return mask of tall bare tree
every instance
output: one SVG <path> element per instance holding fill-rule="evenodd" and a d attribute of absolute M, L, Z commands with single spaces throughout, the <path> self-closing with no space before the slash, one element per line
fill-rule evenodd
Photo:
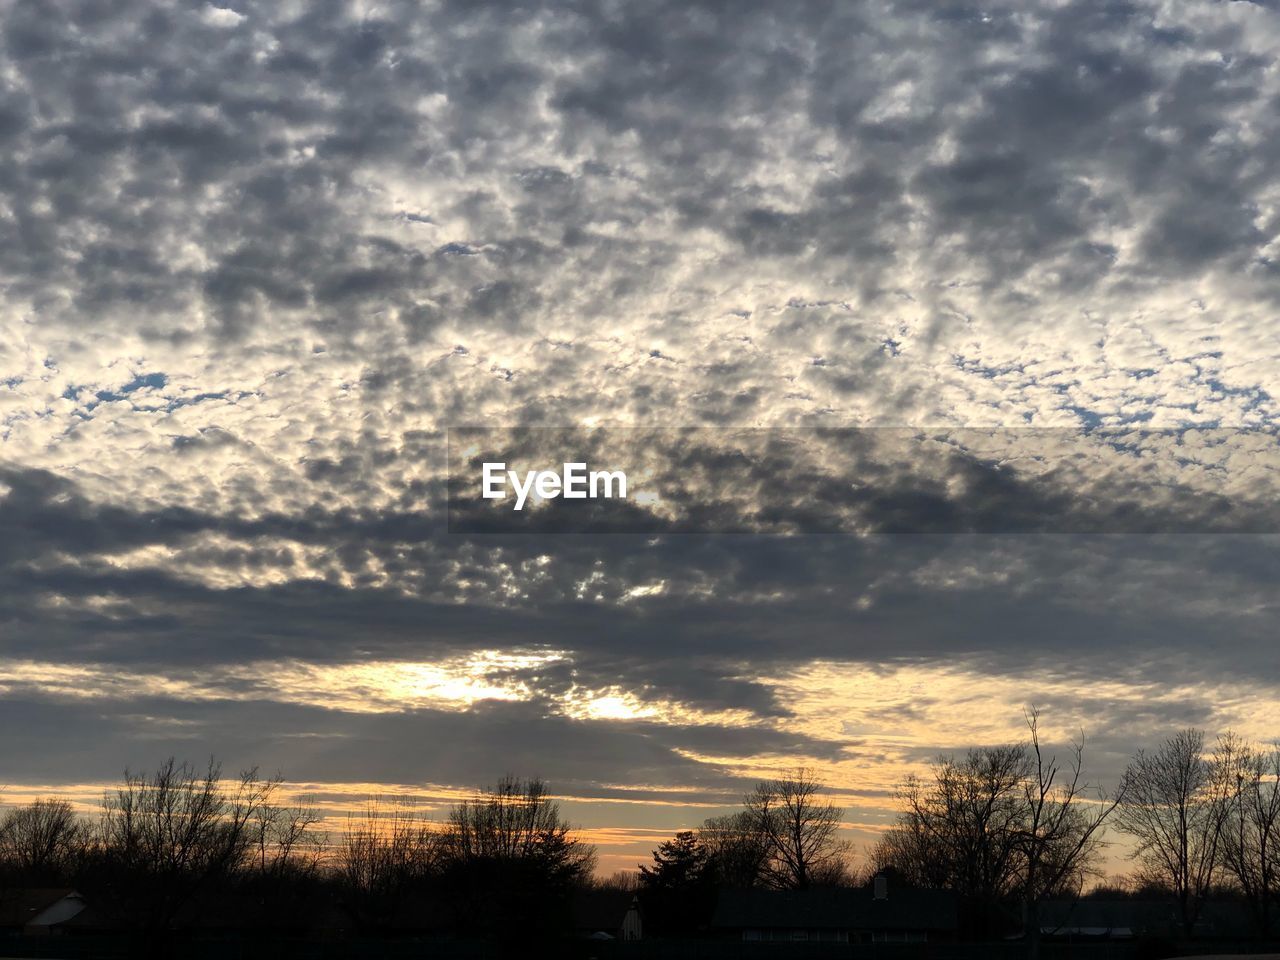
<path fill-rule="evenodd" d="M 799 768 L 784 776 L 760 783 L 745 798 L 746 821 L 763 840 L 767 854 L 764 877 L 769 885 L 780 888 L 799 889 L 840 878 L 849 847 L 838 840 L 837 831 L 844 811 L 821 797 L 822 784 L 811 770 Z"/>
<path fill-rule="evenodd" d="M 1101 792 L 1091 793 L 1083 777 L 1084 736 L 1082 732 L 1071 744 L 1065 767 L 1055 755 L 1047 754 L 1040 739 L 1038 711 L 1031 709 L 1026 715 L 1030 738 L 1027 748 L 1031 760 L 1029 774 L 1023 784 L 1023 822 L 1018 828 L 1018 839 L 1021 850 L 1022 893 L 1024 928 L 1032 959 L 1039 956 L 1040 934 L 1040 905 L 1044 899 L 1067 891 L 1080 892 L 1087 877 L 1097 874 L 1094 865 L 1103 842 L 1104 825 L 1124 796 L 1123 787 L 1111 799 Z"/>
<path fill-rule="evenodd" d="M 1198 729 L 1184 729 L 1171 737 L 1154 752 L 1138 750 L 1127 768 L 1123 784 L 1123 796 L 1115 817 L 1118 827 L 1136 840 L 1134 855 L 1148 878 L 1169 887 L 1176 899 L 1184 935 L 1191 937 L 1204 900 L 1222 867 L 1222 841 L 1228 813 L 1231 783 L 1222 775 L 1223 763 L 1205 757 L 1204 733 Z"/>
<path fill-rule="evenodd" d="M 874 858 L 897 867 L 916 883 L 945 886 L 977 901 L 994 902 L 1017 894 L 1020 880 L 1021 830 L 1025 821 L 1025 797 L 1023 787 L 1032 771 L 1031 760 L 1024 746 L 1015 745 L 974 749 L 961 758 L 941 757 L 935 762 L 929 778 L 908 776 L 899 794 L 905 809 L 884 848 L 873 854 Z M 894 853 L 905 855 L 902 862 L 894 861 Z"/>
<path fill-rule="evenodd" d="M 1280 897 L 1280 749 L 1259 747 L 1229 733 L 1221 739 L 1215 759 L 1218 769 L 1214 775 L 1223 782 L 1228 795 L 1227 808 L 1221 844 L 1222 861 L 1225 871 L 1234 880 L 1249 906 L 1259 935 L 1265 939 L 1271 935 L 1277 902 Z"/>
<path fill-rule="evenodd" d="M 1033 709 L 1025 714 L 1030 738 L 1022 743 L 970 750 L 963 758 L 939 757 L 928 778 L 908 777 L 900 793 L 905 810 L 872 850 L 871 863 L 878 868 L 893 866 L 917 885 L 953 889 L 979 907 L 1018 902 L 1022 907 L 1024 933 L 1032 957 L 1039 953 L 1039 906 L 1047 897 L 1078 894 L 1085 878 L 1095 873 L 1105 824 L 1118 800 L 1088 787 L 1083 775 L 1084 737 L 1073 740 L 1065 762 L 1046 749 L 1040 737 L 1038 713 Z M 983 926 L 980 909 L 975 915 Z"/>

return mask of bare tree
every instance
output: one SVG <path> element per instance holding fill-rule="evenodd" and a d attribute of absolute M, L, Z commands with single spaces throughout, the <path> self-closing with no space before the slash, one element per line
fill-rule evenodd
<path fill-rule="evenodd" d="M 76 815 L 69 802 L 48 797 L 8 811 L 0 822 L 0 866 L 14 879 L 27 884 L 52 884 L 65 881 L 74 867 L 88 833 L 86 825 Z"/>
<path fill-rule="evenodd" d="M 909 885 L 927 889 L 956 889 L 955 875 L 951 868 L 949 853 L 942 850 L 939 838 L 935 833 L 925 829 L 923 820 L 910 811 L 900 816 L 895 824 L 883 832 L 867 853 L 867 866 L 865 880 L 869 882 L 878 873 L 890 868 L 896 870 Z M 910 780 L 899 790 L 899 796 L 907 796 L 913 785 Z"/>
<path fill-rule="evenodd" d="M 764 841 L 766 852 L 764 879 L 769 885 L 780 888 L 799 889 L 838 879 L 843 873 L 848 846 L 837 839 L 837 831 L 844 811 L 819 797 L 823 785 L 809 769 L 800 768 L 785 776 L 761 783 L 744 799 L 747 822 Z"/>
<path fill-rule="evenodd" d="M 568 922 L 568 897 L 572 888 L 590 877 L 596 861 L 594 847 L 582 841 L 564 819 L 543 781 L 536 779 L 522 780 L 508 775 L 495 786 L 452 808 L 445 835 L 443 878 L 460 926 L 502 936 L 527 936 L 531 931 L 562 932 Z"/>
<path fill-rule="evenodd" d="M 1228 808 L 1230 783 L 1221 774 L 1224 765 L 1204 757 L 1204 733 L 1188 728 L 1172 736 L 1154 752 L 1138 751 L 1125 772 L 1122 799 L 1116 813 L 1117 826 L 1136 840 L 1134 854 L 1149 877 L 1167 884 L 1176 898 L 1184 934 L 1191 937 L 1203 903 L 1222 866 L 1221 849 Z"/>
<path fill-rule="evenodd" d="M 618 870 L 603 878 L 598 879 L 593 885 L 596 889 L 635 894 L 642 889 L 642 876 L 639 871 L 625 870 Z"/>
<path fill-rule="evenodd" d="M 1217 768 L 1213 776 L 1223 783 L 1228 795 L 1227 808 L 1221 843 L 1222 863 L 1227 873 L 1236 883 L 1249 906 L 1259 935 L 1264 938 L 1271 936 L 1273 913 L 1280 890 L 1280 749 L 1259 747 L 1229 733 L 1221 738 L 1215 761 Z"/>
<path fill-rule="evenodd" d="M 1030 736 L 1030 772 L 1023 784 L 1023 813 L 1017 836 L 1021 849 L 1022 895 L 1025 933 L 1032 958 L 1039 956 L 1040 932 L 1039 906 L 1045 898 L 1069 891 L 1078 895 L 1087 877 L 1097 874 L 1094 865 L 1101 847 L 1104 824 L 1124 796 L 1123 789 L 1110 799 L 1101 793 L 1086 798 L 1088 787 L 1083 778 L 1084 733 L 1071 743 L 1071 752 L 1064 768 L 1054 755 L 1046 755 L 1039 736 L 1038 711 L 1031 709 L 1026 715 Z"/>
<path fill-rule="evenodd" d="M 229 875 L 244 865 L 254 844 L 250 826 L 277 788 L 279 780 L 260 780 L 255 769 L 245 772 L 228 786 L 222 779 L 220 765 L 211 759 L 204 773 L 170 758 L 150 776 L 126 771 L 124 785 L 104 797 L 101 836 L 103 852 L 114 868 L 124 873 L 122 888 L 128 890 L 144 927 L 167 928 L 198 888 L 217 878 Z"/>
<path fill-rule="evenodd" d="M 364 924 L 378 925 L 393 914 L 404 896 L 433 876 L 440 862 L 442 850 L 441 836 L 408 805 L 382 802 L 374 798 L 359 817 L 350 816 L 337 853 L 337 871 L 349 905 Z"/>
<path fill-rule="evenodd" d="M 595 861 L 594 848 L 578 839 L 569 824 L 561 818 L 558 805 L 551 799 L 544 782 L 538 779 L 522 780 L 509 776 L 499 781 L 494 788 L 456 806 L 451 811 L 446 839 L 448 855 L 456 861 L 520 862 L 540 865 L 549 879 L 568 881 L 589 875 Z"/>
<path fill-rule="evenodd" d="M 698 839 L 706 851 L 707 861 L 706 869 L 714 878 L 718 885 L 736 888 L 751 888 L 763 882 L 769 857 L 768 841 L 756 828 L 749 813 L 745 811 L 706 819 L 697 832 Z"/>
<path fill-rule="evenodd" d="M 1025 820 L 1025 795 L 1022 789 L 1033 768 L 1026 748 L 1016 745 L 975 749 L 962 758 L 942 757 L 935 762 L 930 778 L 908 777 L 899 794 L 906 809 L 873 858 L 902 870 L 909 880 L 931 886 L 944 886 L 979 901 L 990 903 L 1018 894 L 1020 883 L 1021 829 Z"/>
<path fill-rule="evenodd" d="M 1041 740 L 1038 713 L 1033 709 L 1025 714 L 1030 737 L 1023 743 L 971 750 L 964 758 L 940 757 L 928 778 L 908 777 L 900 793 L 906 809 L 873 849 L 869 858 L 876 868 L 895 867 L 913 884 L 952 889 L 976 904 L 990 908 L 1001 902 L 1016 902 L 1022 905 L 1024 934 L 1032 957 L 1039 951 L 1039 906 L 1048 897 L 1078 895 L 1087 877 L 1095 875 L 1104 826 L 1118 799 L 1090 789 L 1083 776 L 1084 736 L 1072 742 L 1066 762 L 1046 750 Z M 986 925 L 980 912 L 974 914 L 980 925 Z"/>
<path fill-rule="evenodd" d="M 313 877 L 320 869 L 326 837 L 315 829 L 321 819 L 313 804 L 306 799 L 289 807 L 266 802 L 259 806 L 250 824 L 253 839 L 255 868 L 259 875 L 280 880 L 287 875 Z"/>

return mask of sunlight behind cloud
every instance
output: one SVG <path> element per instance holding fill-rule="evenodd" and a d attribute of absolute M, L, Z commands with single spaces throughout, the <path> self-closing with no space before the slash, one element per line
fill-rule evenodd
<path fill-rule="evenodd" d="M 0 662 L 0 690 L 26 688 L 49 695 L 74 698 L 126 698 L 140 696 L 171 697 L 186 700 L 266 700 L 360 713 L 390 713 L 432 706 L 468 707 L 484 700 L 516 701 L 532 697 L 537 669 L 566 659 L 563 651 L 507 652 L 487 650 L 434 663 L 377 661 L 349 664 L 319 664 L 294 661 L 253 663 L 200 672 L 200 676 L 170 673 L 165 676 L 86 665 L 65 665 L 13 660 Z"/>

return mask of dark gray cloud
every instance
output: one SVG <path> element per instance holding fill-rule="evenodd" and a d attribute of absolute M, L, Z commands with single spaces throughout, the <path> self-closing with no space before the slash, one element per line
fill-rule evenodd
<path fill-rule="evenodd" d="M 413 784 L 428 782 L 469 787 L 491 781 L 502 772 L 502 764 L 552 779 L 559 789 L 606 797 L 626 795 L 625 790 L 602 791 L 601 784 L 680 785 L 697 788 L 714 797 L 741 793 L 747 784 L 715 768 L 680 756 L 678 748 L 745 756 L 801 750 L 830 758 L 838 749 L 804 737 L 759 730 L 750 732 L 545 718 L 533 705 L 492 705 L 466 713 L 428 710 L 391 714 L 356 714 L 261 701 L 193 703 L 144 696 L 125 701 L 54 699 L 17 693 L 6 697 L 0 709 L 7 723 L 29 725 L 34 733 L 25 748 L 11 741 L 0 754 L 7 775 L 19 783 L 90 783 L 118 778 L 124 761 L 139 767 L 172 755 L 202 757 L 212 747 L 230 765 L 259 765 L 266 770 L 283 770 L 294 781 Z M 497 742 L 507 744 L 501 755 L 494 752 Z M 127 755 L 118 750 L 121 742 L 129 744 Z"/>
<path fill-rule="evenodd" d="M 1280 531 L 1280 516 L 1273 507 L 1280 470 L 1280 449 L 1271 430 L 1079 430 L 990 430 L 818 429 L 724 430 L 687 428 L 596 430 L 463 428 L 449 432 L 449 530 L 454 533 L 894 533 L 1264 533 Z M 526 496 L 524 505 L 513 489 L 532 471 L 558 471 L 569 462 L 586 471 L 625 471 L 630 480 L 626 498 L 617 492 L 583 503 Z M 482 497 L 485 464 L 500 464 L 497 500 Z"/>
<path fill-rule="evenodd" d="M 10 546 L 4 565 L 11 654 L 122 663 L 231 663 L 262 656 L 340 661 L 352 655 L 400 658 L 447 654 L 488 645 L 568 646 L 581 656 L 574 669 L 592 671 L 598 684 L 652 686 L 681 697 L 770 713 L 784 708 L 748 680 L 731 679 L 745 668 L 841 657 L 874 662 L 885 657 L 988 655 L 1005 670 L 1034 659 L 1084 661 L 1121 640 L 1135 653 L 1196 647 L 1207 629 L 1229 629 L 1241 660 L 1214 662 L 1214 671 L 1267 669 L 1251 658 L 1265 650 L 1276 561 L 1273 537 L 1203 535 L 753 536 L 465 535 L 444 533 L 438 517 L 314 512 L 304 517 L 223 518 L 183 510 L 144 512 L 92 505 L 70 483 L 36 472 L 10 471 L 1 516 Z M 173 561 L 122 566 L 113 558 L 151 547 L 172 551 Z M 247 581 L 230 590 L 202 578 L 223 569 L 242 573 Z M 666 583 L 661 595 L 633 600 L 634 587 Z M 100 611 L 87 603 L 104 595 L 119 601 Z M 322 567 L 312 571 L 311 549 L 321 550 Z M 544 670 L 548 685 L 569 683 Z"/>

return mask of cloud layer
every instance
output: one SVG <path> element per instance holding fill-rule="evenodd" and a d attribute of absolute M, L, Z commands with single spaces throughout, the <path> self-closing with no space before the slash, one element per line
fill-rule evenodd
<path fill-rule="evenodd" d="M 1114 776 L 1127 749 L 1175 724 L 1236 725 L 1264 736 L 1280 683 L 1272 654 L 1277 553 L 1271 536 L 1094 536 L 1148 530 L 1276 529 L 1266 515 L 1229 512 L 1242 492 L 1266 504 L 1269 459 L 1170 449 L 1123 484 L 1094 489 L 1057 474 L 1049 492 L 1088 520 L 1057 536 L 953 536 L 965 528 L 1013 532 L 1011 504 L 1033 517 L 1063 504 L 990 469 L 995 455 L 941 460 L 922 474 L 881 472 L 849 513 L 847 448 L 760 452 L 745 475 L 754 533 L 827 528 L 833 515 L 882 534 L 946 507 L 933 537 L 679 536 L 660 524 L 641 536 L 501 535 L 446 527 L 446 431 L 455 428 L 700 429 L 677 462 L 697 476 L 738 456 L 732 430 L 1044 428 L 1068 437 L 1207 426 L 1275 443 L 1279 22 L 1266 4 L 1075 2 L 1034 4 L 740 3 L 236 3 L 4 4 L 0 90 L 0 712 L 32 734 L 4 744 L 5 783 L 86 782 L 174 751 L 282 766 L 311 782 L 466 785 L 512 770 L 543 773 L 581 798 L 729 798 L 758 772 L 801 757 L 821 765 L 872 822 L 885 817 L 893 774 L 934 751 L 1016 734 L 1022 704 L 1044 702 L 1060 734 L 1086 720 L 1099 741 L 1100 776 Z M 768 491 L 780 468 L 803 480 L 780 499 Z M 627 806 L 617 825 L 671 823 Z M 956 723 L 986 697 L 990 727 Z"/>

